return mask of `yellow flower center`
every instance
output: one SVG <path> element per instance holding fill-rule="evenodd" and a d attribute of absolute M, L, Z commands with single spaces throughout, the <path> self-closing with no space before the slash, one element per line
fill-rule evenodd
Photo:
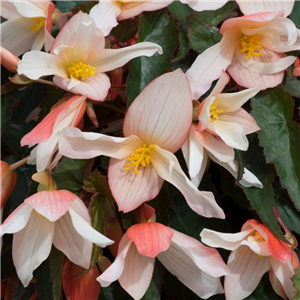
<path fill-rule="evenodd" d="M 211 105 L 209 111 L 210 115 L 209 122 L 212 122 L 214 118 L 218 120 L 219 118 L 218 114 L 221 113 L 223 113 L 223 110 L 217 109 L 218 102 L 215 100 Z"/>
<path fill-rule="evenodd" d="M 257 242 L 264 242 L 265 240 L 260 233 L 256 231 L 253 237 L 254 241 Z"/>
<path fill-rule="evenodd" d="M 68 67 L 68 72 L 70 77 L 72 77 L 76 79 L 85 80 L 86 77 L 93 76 L 96 74 L 95 71 L 95 67 L 90 66 L 92 65 L 87 65 L 81 62 L 74 61 L 72 65 Z"/>
<path fill-rule="evenodd" d="M 37 31 L 38 31 L 44 27 L 46 19 L 43 17 L 38 17 L 34 18 L 30 18 L 33 20 L 37 22 L 30 27 L 29 28 L 31 31 L 33 33 Z"/>
<path fill-rule="evenodd" d="M 262 55 L 262 53 L 256 51 L 259 50 L 263 50 L 261 43 L 260 37 L 258 35 L 254 34 L 255 35 L 243 35 L 243 36 L 240 40 L 242 48 L 240 51 L 246 55 L 248 59 L 252 58 L 252 56 L 258 57 Z"/>
<path fill-rule="evenodd" d="M 151 162 L 152 158 L 152 153 L 151 149 L 153 148 L 153 144 L 148 147 L 144 144 L 143 146 L 136 149 L 134 153 L 131 154 L 128 158 L 129 163 L 126 163 L 126 167 L 124 171 L 127 172 L 132 168 L 133 168 L 134 173 L 138 175 L 139 174 L 138 169 L 140 165 L 143 167 L 145 167 Z"/>

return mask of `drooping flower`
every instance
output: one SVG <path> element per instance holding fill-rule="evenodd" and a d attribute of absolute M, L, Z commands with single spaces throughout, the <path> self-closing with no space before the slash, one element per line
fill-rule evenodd
<path fill-rule="evenodd" d="M 76 127 L 82 119 L 86 106 L 86 96 L 75 96 L 53 109 L 36 127 L 22 138 L 21 142 L 21 146 L 27 145 L 31 147 L 38 144 L 31 152 L 30 156 L 27 162 L 29 164 L 35 164 L 38 172 L 42 171 L 48 168 L 53 168 L 61 158 L 61 154 L 57 152 L 58 148 L 58 143 L 56 135 L 61 130 L 66 127 Z"/>
<path fill-rule="evenodd" d="M 18 276 L 25 288 L 33 277 L 32 273 L 48 256 L 51 250 L 52 244 L 61 251 L 74 263 L 87 269 L 89 268 L 93 244 L 94 243 L 101 247 L 104 247 L 113 243 L 113 241 L 107 238 L 91 227 L 91 219 L 88 210 L 83 202 L 74 194 L 66 190 L 49 190 L 36 193 L 25 200 L 4 222 L 0 227 L 0 237 L 8 233 L 14 233 L 12 250 L 13 260 Z"/>
<path fill-rule="evenodd" d="M 125 64 L 133 58 L 144 55 L 151 56 L 157 52 L 162 53 L 162 49 L 159 45 L 149 42 L 140 43 L 120 49 L 104 49 L 105 43 L 105 39 L 101 30 L 97 28 L 93 19 L 86 14 L 80 11 L 67 22 L 56 38 L 51 49 L 50 53 L 46 53 L 37 51 L 32 51 L 25 53 L 18 65 L 18 73 L 23 74 L 31 79 L 37 79 L 43 76 L 51 75 L 55 75 L 53 80 L 57 86 L 72 93 L 85 95 L 92 100 L 100 101 L 104 101 L 110 87 L 110 81 L 108 77 L 104 72 L 112 70 Z"/>
<path fill-rule="evenodd" d="M 147 222 L 131 226 L 124 235 L 119 245 L 118 255 L 112 265 L 97 278 L 102 287 L 107 287 L 114 281 L 118 280 L 126 292 L 135 299 L 141 299 L 147 290 L 149 286 L 152 276 L 155 262 L 155 257 L 174 275 L 184 284 L 196 294 L 202 298 L 206 299 L 212 295 L 216 294 L 223 293 L 223 289 L 220 283 L 219 277 L 230 273 L 219 254 L 216 250 L 205 246 L 198 241 L 190 237 L 175 230 L 158 223 L 152 222 Z"/>
<path fill-rule="evenodd" d="M 283 17 L 283 11 L 280 12 L 273 12 L 259 13 L 226 20 L 221 26 L 220 31 L 223 36 L 222 40 L 199 55 L 191 67 L 186 73 L 190 82 L 192 91 L 193 99 L 197 99 L 207 91 L 214 80 L 218 79 L 221 75 L 223 70 L 227 70 L 233 79 L 241 86 L 249 88 L 256 87 L 262 90 L 270 87 L 274 87 L 281 83 L 283 79 L 285 69 L 295 62 L 295 56 L 286 56 L 285 52 L 292 51 L 300 49 L 300 32 L 291 20 Z"/>
<path fill-rule="evenodd" d="M 50 0 L 38 1 L 31 0 L 23 1 L 3 0 L 1 3 L 1 10 L 2 8 L 1 16 L 9 20 L 0 24 L 1 34 L 1 42 L 2 46 L 15 55 L 18 56 L 29 50 L 41 50 L 45 43 L 46 50 L 50 49 L 53 39 L 51 35 L 52 25 L 52 21 L 51 16 L 55 9 L 54 4 Z"/>
<path fill-rule="evenodd" d="M 285 10 L 285 16 L 288 16 L 291 12 L 294 6 L 295 0 L 282 1 L 266 0 L 236 0 L 237 4 L 238 4 L 241 11 L 245 15 L 264 12 L 276 11 Z M 189 5 L 193 10 L 198 11 L 211 10 L 215 10 L 220 8 L 226 4 L 228 0 L 209 1 L 205 0 L 180 0 L 181 2 Z"/>
<path fill-rule="evenodd" d="M 269 271 L 269 276 L 273 287 L 276 292 L 284 298 L 288 297 L 293 300 L 295 292 L 295 288 L 291 279 L 294 273 L 293 269 L 299 266 L 299 262 L 296 253 L 292 251 L 288 244 L 273 235 L 273 233 L 264 225 L 255 220 L 248 220 L 243 226 L 240 233 L 231 234 L 216 232 L 211 230 L 205 229 L 200 234 L 202 242 L 212 247 L 217 247 L 226 249 L 232 251 L 228 259 L 227 264 L 231 271 L 231 274 L 225 276 L 225 281 L 224 286 L 226 299 L 231 300 L 240 300 L 245 298 L 253 292 L 259 283 L 263 275 Z"/>
<path fill-rule="evenodd" d="M 140 14 L 144 11 L 153 11 L 158 10 L 167 6 L 174 1 L 172 0 L 156 0 L 152 1 L 138 0 L 133 1 L 131 0 L 121 0 L 117 1 L 111 0 L 100 0 L 99 3 L 92 8 L 89 15 L 94 19 L 96 23 L 98 28 L 102 30 L 103 34 L 106 36 L 109 34 L 113 27 L 117 26 L 119 21 L 120 21 L 134 17 Z"/>
<path fill-rule="evenodd" d="M 237 178 L 237 165 L 234 159 L 235 157 L 234 148 L 244 151 L 248 149 L 249 144 L 246 135 L 259 130 L 256 122 L 252 116 L 243 109 L 241 107 L 245 102 L 259 92 L 259 88 L 253 88 L 234 93 L 221 93 L 229 81 L 229 76 L 224 72 L 222 72 L 220 79 L 211 93 L 205 100 L 201 102 L 194 101 L 194 106 L 197 111 L 197 122 L 193 123 L 190 129 L 188 137 L 183 146 L 182 149 L 189 171 L 190 176 L 193 183 L 198 186 L 201 180 L 207 165 L 209 157 L 210 158 L 225 168 Z M 245 186 L 253 186 L 262 187 L 260 182 L 249 170 L 245 169 L 243 179 L 239 182 Z"/>
<path fill-rule="evenodd" d="M 165 74 L 152 81 L 133 102 L 125 116 L 123 127 L 124 138 L 113 137 L 102 134 L 82 132 L 75 128 L 66 128 L 58 134 L 59 144 L 59 150 L 63 155 L 73 158 L 90 158 L 102 155 L 111 156 L 108 172 L 108 179 L 111 190 L 120 210 L 126 212 L 133 210 L 143 203 L 156 197 L 159 192 L 164 180 L 168 181 L 181 191 L 190 207 L 199 214 L 208 217 L 225 218 L 222 210 L 216 203 L 212 193 L 199 191 L 184 174 L 177 159 L 173 154 L 181 147 L 187 136 L 192 117 L 192 105 L 190 89 L 186 76 L 179 69 L 173 72 Z"/>

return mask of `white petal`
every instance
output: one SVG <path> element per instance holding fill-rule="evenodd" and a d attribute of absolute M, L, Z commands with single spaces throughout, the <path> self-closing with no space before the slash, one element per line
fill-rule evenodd
<path fill-rule="evenodd" d="M 193 10 L 198 11 L 212 10 L 216 10 L 220 8 L 225 5 L 228 1 L 228 0 L 209 1 L 205 0 L 179 0 L 183 3 L 185 3 L 189 5 Z"/>
<path fill-rule="evenodd" d="M 42 49 L 45 43 L 45 31 L 46 30 L 42 29 L 38 32 L 38 35 L 37 35 L 31 48 L 31 50 L 38 50 L 38 51 Z"/>
<path fill-rule="evenodd" d="M 47 13 L 47 7 L 49 3 L 52 3 L 49 1 L 43 1 L 39 3 L 39 1 L 16 1 L 15 6 L 19 14 L 27 18 L 41 17 L 45 17 L 46 19 Z"/>

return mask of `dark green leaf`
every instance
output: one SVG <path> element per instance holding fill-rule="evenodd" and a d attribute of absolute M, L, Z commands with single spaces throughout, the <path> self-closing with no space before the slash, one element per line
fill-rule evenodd
<path fill-rule="evenodd" d="M 2 134 L 11 122 L 11 116 L 12 112 L 11 111 L 13 104 L 13 100 L 8 97 L 2 97 L 1 100 L 1 134 Z"/>
<path fill-rule="evenodd" d="M 60 163 L 55 167 L 52 173 L 52 177 L 53 177 L 57 184 L 58 189 L 65 189 L 70 191 L 77 195 L 83 190 L 83 182 L 86 171 L 90 169 L 89 165 L 92 161 L 91 159 L 87 160 L 82 160 L 84 159 L 77 160 L 64 157 Z"/>
<path fill-rule="evenodd" d="M 132 296 L 131 298 L 127 293 L 121 286 L 117 280 L 107 287 L 103 288 L 104 287 L 101 288 L 99 300 L 132 300 Z"/>
<path fill-rule="evenodd" d="M 295 1 L 293 9 L 291 15 L 289 17 L 294 23 L 297 28 L 299 29 L 300 27 L 300 3 L 299 1 Z"/>
<path fill-rule="evenodd" d="M 300 268 L 296 268 L 298 269 L 295 269 L 295 274 L 292 279 L 295 287 L 296 289 L 296 294 L 293 300 L 300 300 Z"/>
<path fill-rule="evenodd" d="M 50 261 L 49 256 L 47 260 L 46 260 L 33 272 L 36 279 L 36 284 L 38 295 L 40 300 L 45 299 L 52 299 L 52 295 L 53 285 L 51 281 L 50 270 L 50 264 L 49 266 Z"/>
<path fill-rule="evenodd" d="M 121 21 L 120 21 L 118 26 L 117 26 L 111 31 L 111 35 L 113 36 L 121 42 L 123 43 L 127 41 L 135 36 L 138 30 L 138 27 L 139 23 L 137 18 L 131 18 L 133 19 L 129 19 Z"/>
<path fill-rule="evenodd" d="M 238 175 L 236 181 L 237 182 L 239 182 L 241 179 L 243 175 L 244 171 L 244 164 L 242 152 L 240 150 L 234 149 L 235 153 L 235 158 L 238 163 Z"/>
<path fill-rule="evenodd" d="M 57 249 L 53 246 L 52 249 L 50 256 L 50 264 L 51 280 L 53 283 L 53 300 L 60 300 L 61 296 L 61 290 L 62 272 L 62 268 L 64 256 L 62 252 Z"/>
<path fill-rule="evenodd" d="M 282 84 L 285 90 L 291 94 L 292 96 L 300 98 L 300 81 L 295 77 L 291 76 L 291 77 L 287 74 L 286 73 L 283 81 Z"/>
<path fill-rule="evenodd" d="M 299 166 L 300 156 L 300 130 L 299 125 L 292 121 L 294 110 L 294 103 L 289 94 L 280 86 L 279 86 L 271 90 L 268 90 L 259 94 L 252 99 L 252 105 L 253 109 L 252 114 L 261 130 L 259 131 L 260 143 L 263 148 L 268 163 L 274 163 L 281 182 L 282 186 L 286 188 L 297 209 L 300 210 L 300 170 Z"/>
<path fill-rule="evenodd" d="M 167 16 L 165 10 L 158 10 L 160 11 L 148 12 L 144 12 L 140 18 L 139 37 L 139 42 L 144 42 L 146 41 L 156 43 L 163 48 L 163 55 L 157 53 L 151 57 L 142 56 L 134 59 L 130 62 L 128 79 L 127 80 L 127 90 L 126 92 L 129 100 L 128 104 L 129 106 L 132 102 L 151 81 L 157 77 L 167 72 L 167 68 L 169 67 L 172 55 L 178 42 L 178 37 L 177 22 L 169 16 Z"/>

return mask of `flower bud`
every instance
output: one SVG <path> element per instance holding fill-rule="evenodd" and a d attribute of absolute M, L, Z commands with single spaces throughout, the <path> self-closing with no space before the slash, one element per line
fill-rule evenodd
<path fill-rule="evenodd" d="M 13 190 L 16 184 L 17 176 L 15 171 L 11 169 L 11 168 L 9 164 L 3 161 L 1 161 L 0 170 L 1 168 L 1 208 L 3 207 Z"/>
<path fill-rule="evenodd" d="M 137 223 L 154 222 L 155 222 L 156 218 L 155 209 L 150 206 L 144 203 L 135 211 L 135 220 Z"/>
<path fill-rule="evenodd" d="M 4 48 L 0 46 L 1 64 L 9 71 L 13 73 L 16 73 L 17 71 L 17 66 L 20 59 Z"/>

